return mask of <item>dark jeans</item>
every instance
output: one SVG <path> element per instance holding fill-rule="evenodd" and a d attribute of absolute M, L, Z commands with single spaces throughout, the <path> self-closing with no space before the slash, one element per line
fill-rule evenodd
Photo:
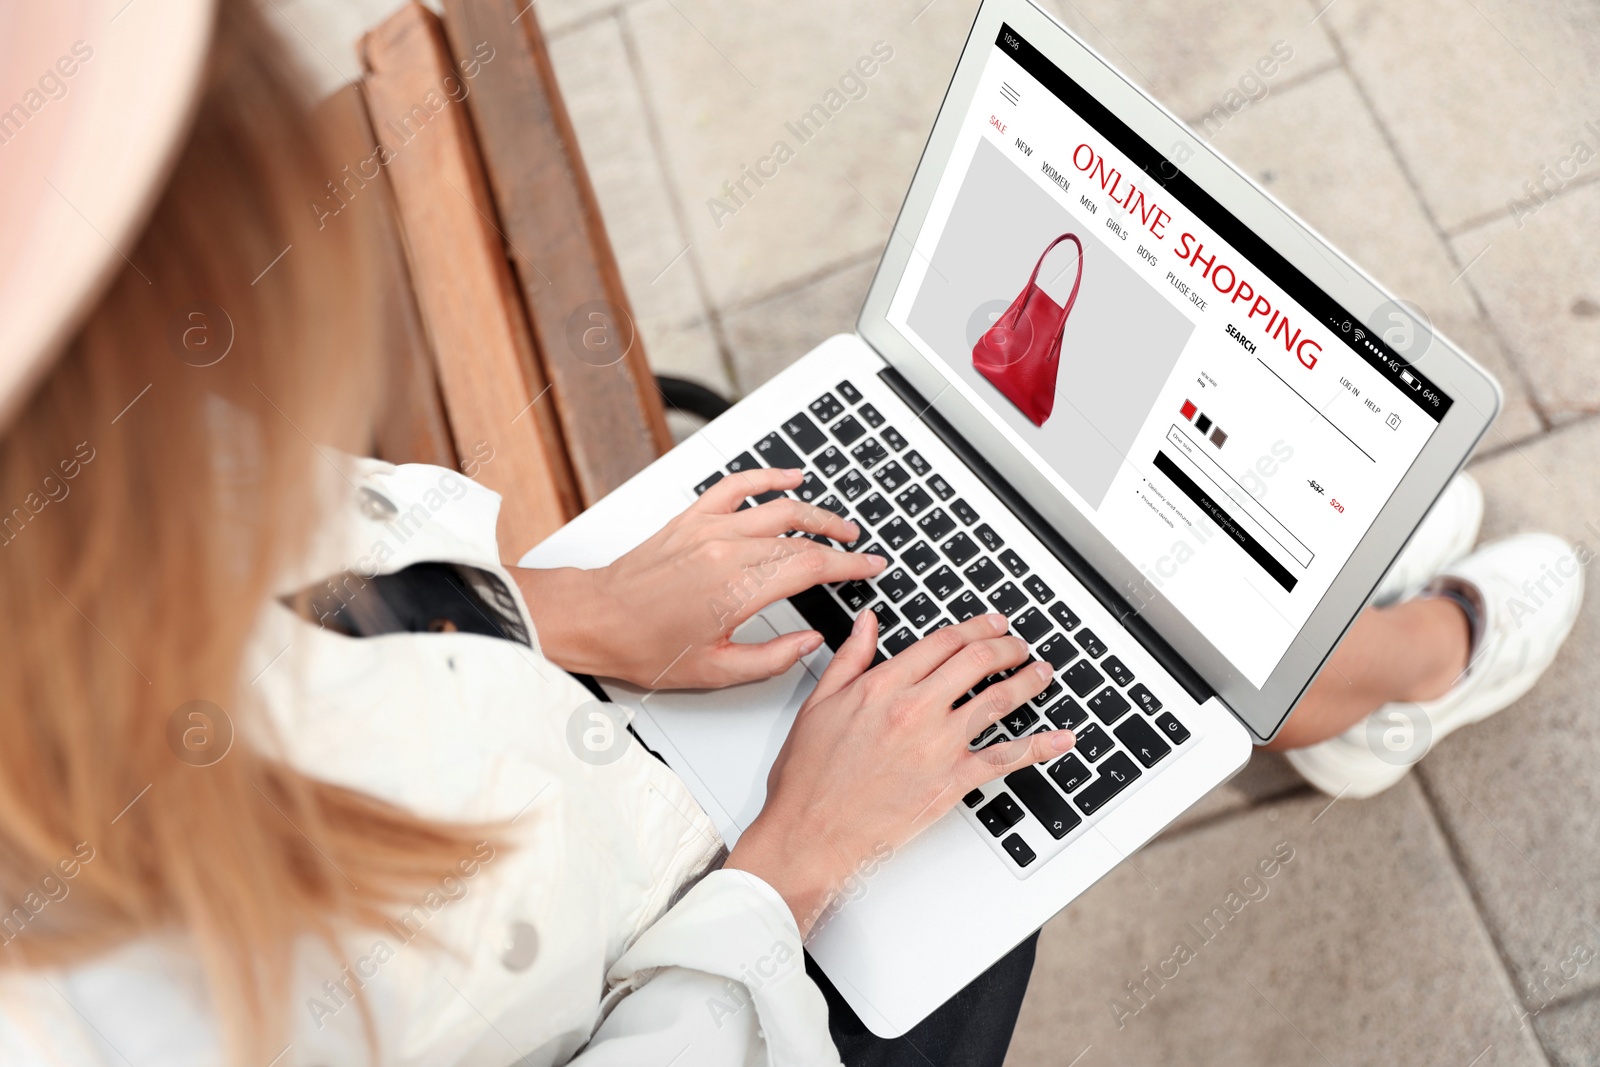
<path fill-rule="evenodd" d="M 845 1067 L 1002 1067 L 1033 967 L 1038 934 L 1027 939 L 899 1039 L 883 1039 L 871 1033 L 811 959 L 806 956 L 807 972 L 819 985 L 829 1006 L 829 1028 Z"/>

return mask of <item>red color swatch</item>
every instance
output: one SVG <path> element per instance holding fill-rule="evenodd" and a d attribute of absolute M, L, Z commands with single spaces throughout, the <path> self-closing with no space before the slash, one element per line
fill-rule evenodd
<path fill-rule="evenodd" d="M 1187 420 L 1192 420 L 1197 411 L 1197 407 L 1193 402 L 1186 400 L 1183 404 L 1181 410 L 1182 416 Z"/>

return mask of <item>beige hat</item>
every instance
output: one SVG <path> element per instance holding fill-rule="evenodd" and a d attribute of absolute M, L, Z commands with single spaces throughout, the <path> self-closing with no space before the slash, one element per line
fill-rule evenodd
<path fill-rule="evenodd" d="M 187 130 L 199 93 L 215 15 L 215 0 L 0 0 L 0 429 L 6 425 L 117 270 L 124 267 Z"/>

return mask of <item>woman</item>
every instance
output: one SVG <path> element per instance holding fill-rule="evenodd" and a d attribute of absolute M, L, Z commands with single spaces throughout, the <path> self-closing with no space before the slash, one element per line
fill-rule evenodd
<path fill-rule="evenodd" d="M 952 701 L 982 677 L 1023 663 L 1028 649 L 994 616 L 948 628 L 872 670 L 876 623 L 865 615 L 802 711 L 770 777 L 767 805 L 730 854 L 672 771 L 634 743 L 603 763 L 569 740 L 592 699 L 567 670 L 677 686 L 721 686 L 778 673 L 818 647 L 816 633 L 735 646 L 726 619 L 688 617 L 679 607 L 785 549 L 769 602 L 813 583 L 872 577 L 877 561 L 780 535 L 796 527 L 851 541 L 852 525 L 783 500 L 736 512 L 742 496 L 797 483 L 791 471 L 728 479 L 637 550 L 603 571 L 515 571 L 494 550 L 498 498 L 454 471 L 346 460 L 368 446 L 381 379 L 362 244 L 305 209 L 334 168 L 316 144 L 295 73 L 247 0 L 75 2 L 4 9 L 4 90 L 24 115 L 1 127 L 0 501 L 17 505 L 0 518 L 6 688 L 0 714 L 0 1063 L 738 1064 L 999 1063 L 1032 961 L 1029 942 L 902 1042 L 876 1041 L 804 967 L 803 936 L 851 878 L 949 809 L 973 785 L 1070 747 L 1065 730 L 969 753 L 974 718 L 992 721 L 1043 689 L 1048 676 L 1029 667 L 952 715 Z M 1491 570 L 1469 558 L 1429 594 L 1363 617 L 1340 653 L 1356 682 L 1316 686 L 1295 721 L 1299 743 L 1329 739 L 1389 701 L 1477 693 L 1474 713 L 1528 686 L 1559 643 L 1575 581 L 1523 632 L 1503 624 L 1503 586 L 1530 555 Z M 1430 575 L 1461 541 L 1418 536 Z M 1416 633 L 1407 663 L 1384 641 L 1398 625 Z"/>

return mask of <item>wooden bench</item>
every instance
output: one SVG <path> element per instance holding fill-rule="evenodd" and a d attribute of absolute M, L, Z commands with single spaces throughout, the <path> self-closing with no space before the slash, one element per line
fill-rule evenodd
<path fill-rule="evenodd" d="M 671 444 L 664 412 L 535 15 L 527 0 L 445 0 L 443 20 L 413 1 L 371 31 L 360 42 L 365 76 L 325 102 L 346 167 L 333 177 L 318 213 L 350 214 L 375 230 L 382 253 L 385 340 L 394 370 L 374 452 L 392 462 L 430 462 L 462 470 L 504 496 L 499 535 L 503 557 L 512 560 L 653 460 Z"/>

